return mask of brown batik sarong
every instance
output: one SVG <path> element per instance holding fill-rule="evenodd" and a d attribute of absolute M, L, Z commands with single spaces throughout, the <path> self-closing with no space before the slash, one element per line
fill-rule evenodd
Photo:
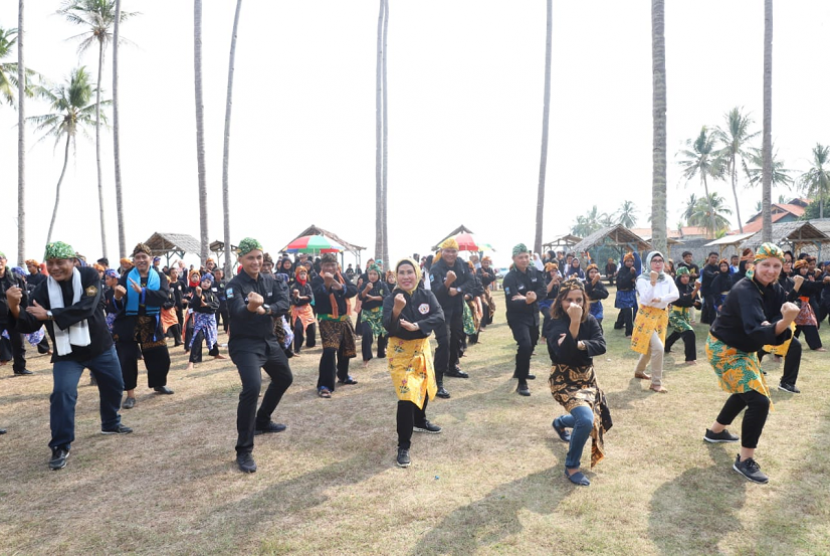
<path fill-rule="evenodd" d="M 319 319 L 320 333 L 324 349 L 332 348 L 339 350 L 342 355 L 348 358 L 352 358 L 356 356 L 356 339 L 354 327 L 349 316 L 342 320 L 337 320 Z"/>

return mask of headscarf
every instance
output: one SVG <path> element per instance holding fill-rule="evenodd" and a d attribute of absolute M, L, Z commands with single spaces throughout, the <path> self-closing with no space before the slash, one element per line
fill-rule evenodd
<path fill-rule="evenodd" d="M 794 263 L 793 268 L 794 270 L 798 270 L 802 268 L 804 268 L 808 266 L 808 262 L 804 259 L 800 259 Z"/>
<path fill-rule="evenodd" d="M 451 249 L 458 250 L 459 246 L 457 240 L 451 237 L 444 240 L 439 246 L 440 249 Z M 404 259 L 407 260 L 412 260 L 410 259 Z"/>
<path fill-rule="evenodd" d="M 765 242 L 756 250 L 754 261 L 756 264 L 761 261 L 770 258 L 778 258 L 783 263 L 785 259 L 784 254 L 780 247 L 770 242 Z"/>
<path fill-rule="evenodd" d="M 397 263 L 395 267 L 395 274 L 397 275 L 399 268 L 403 264 L 408 264 L 412 266 L 414 270 L 416 278 L 415 281 L 415 286 L 410 290 L 403 290 L 400 285 L 400 283 L 396 281 L 396 289 L 407 293 L 411 295 L 416 291 L 419 286 L 422 277 L 421 270 L 419 266 L 413 259 L 409 258 L 404 258 Z"/>
<path fill-rule="evenodd" d="M 305 266 L 299 264 L 295 271 L 295 279 L 300 285 L 305 286 L 308 280 L 308 271 Z M 301 273 L 306 273 L 306 278 L 301 280 L 300 275 Z"/>
<path fill-rule="evenodd" d="M 198 269 L 193 269 L 188 276 L 188 280 L 189 286 L 194 287 L 198 286 L 201 279 L 201 275 Z"/>
<path fill-rule="evenodd" d="M 200 283 L 204 281 L 209 281 L 212 285 L 214 281 L 214 277 L 211 273 L 207 273 L 200 277 Z"/>
<path fill-rule="evenodd" d="M 133 267 L 134 265 L 132 261 L 130 259 L 126 258 L 121 258 L 119 262 L 122 269 L 127 270 Z"/>
<path fill-rule="evenodd" d="M 516 256 L 523 253 L 528 253 L 529 251 L 525 244 L 521 243 L 515 245 L 512 250 L 512 256 Z"/>
<path fill-rule="evenodd" d="M 680 266 L 676 271 L 676 275 L 678 278 L 684 275 L 690 275 L 690 273 L 689 268 L 685 266 Z"/>
<path fill-rule="evenodd" d="M 251 237 L 247 237 L 242 240 L 237 248 L 237 253 L 239 256 L 243 256 L 249 253 L 254 250 L 258 250 L 262 251 L 263 248 L 259 241 Z"/>
<path fill-rule="evenodd" d="M 648 269 L 648 273 L 644 270 L 642 274 L 638 278 L 638 280 L 650 280 L 651 264 L 652 259 L 656 256 L 661 257 L 665 262 L 665 258 L 661 252 L 657 251 L 652 251 L 647 255 L 645 263 L 645 268 Z M 657 282 L 661 281 L 665 279 L 665 272 L 661 271 L 658 275 Z"/>
<path fill-rule="evenodd" d="M 722 265 L 723 264 L 727 264 L 725 265 L 730 266 L 728 261 L 724 258 L 723 258 L 718 262 L 718 266 Z"/>
<path fill-rule="evenodd" d="M 97 271 L 99 272 L 103 272 L 107 269 L 104 266 L 97 263 L 95 263 L 91 266 Z"/>
<path fill-rule="evenodd" d="M 111 269 L 108 269 L 104 272 L 105 278 L 118 278 L 118 275 L 115 270 Z"/>
<path fill-rule="evenodd" d="M 25 261 L 26 266 L 27 265 L 31 265 L 39 268 L 40 267 L 40 263 L 37 261 L 33 259 L 29 259 Z M 1 253 L 0 253 L 1 256 L 3 254 Z"/>
<path fill-rule="evenodd" d="M 585 276 L 587 277 L 589 273 L 593 268 L 593 270 L 597 270 L 598 273 L 599 271 L 599 270 L 596 264 L 592 263 L 587 266 L 584 272 L 585 272 Z"/>
<path fill-rule="evenodd" d="M 143 243 L 138 243 L 135 247 L 133 251 L 131 256 L 134 257 L 139 253 L 144 253 L 149 256 L 153 255 L 152 254 L 150 247 Z"/>
<path fill-rule="evenodd" d="M 480 262 L 483 264 L 485 263 L 492 264 L 492 259 L 488 256 L 484 256 L 481 260 Z"/>
<path fill-rule="evenodd" d="M 75 251 L 71 246 L 61 241 L 58 241 L 47 244 L 44 256 L 44 260 L 57 259 L 75 259 Z"/>
<path fill-rule="evenodd" d="M 547 262 L 544 267 L 544 271 L 549 273 L 550 272 L 554 270 L 558 270 L 558 264 L 553 262 Z"/>
<path fill-rule="evenodd" d="M 633 253 L 634 252 L 627 252 L 623 259 L 623 265 L 626 261 L 630 261 L 634 262 L 635 260 Z"/>
<path fill-rule="evenodd" d="M 380 266 L 376 263 L 371 263 L 366 269 L 367 278 L 369 272 L 372 271 L 376 272 L 378 276 L 378 282 L 383 276 L 383 274 Z"/>

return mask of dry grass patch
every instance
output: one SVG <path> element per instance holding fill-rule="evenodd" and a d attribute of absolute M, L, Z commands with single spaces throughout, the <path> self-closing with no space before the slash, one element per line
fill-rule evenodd
<path fill-rule="evenodd" d="M 35 377 L 11 377 L 8 365 L 0 370 L 0 424 L 10 430 L 0 442 L 0 554 L 248 554 L 710 554 L 830 554 L 830 466 L 823 450 L 830 440 L 830 387 L 824 378 L 830 367 L 829 354 L 805 352 L 798 397 L 774 390 L 775 412 L 770 416 L 757 457 L 772 481 L 767 486 L 749 484 L 730 469 L 737 446 L 706 445 L 701 436 L 726 398 L 703 359 L 704 327 L 698 326 L 699 365 L 685 368 L 680 344 L 666 360 L 668 395 L 651 394 L 644 383 L 632 378 L 636 356 L 613 324 L 613 302 L 606 305 L 609 354 L 596 360 L 599 379 L 609 398 L 616 426 L 607 436 L 607 459 L 588 475 L 593 486 L 576 488 L 562 477 L 567 445 L 557 440 L 549 424 L 562 410 L 552 399 L 545 380 L 549 366 L 545 346 L 539 346 L 532 367 L 537 376 L 530 399 L 517 396 L 512 375 L 515 348 L 501 312 L 461 363 L 473 379 L 445 379 L 453 399 L 429 402 L 428 417 L 445 428 L 442 435 L 413 435 L 412 467 L 403 471 L 395 466 L 395 398 L 383 361 L 374 360 L 365 371 L 355 362 L 351 371 L 360 384 L 337 389 L 330 401 L 315 397 L 319 347 L 290 362 L 296 378 L 274 417 L 289 426 L 285 433 L 257 438 L 254 454 L 260 471 L 250 477 L 237 472 L 233 463 L 238 376 L 229 361 L 203 363 L 187 374 L 184 352 L 175 349 L 170 383 L 175 396 L 157 396 L 140 386 L 137 407 L 121 414 L 136 433 L 124 438 L 99 436 L 97 391 L 82 379 L 76 421 L 76 439 L 67 468 L 56 473 L 48 470 L 50 366 L 43 356 L 30 360 Z M 767 361 L 771 384 L 780 376 L 780 368 Z"/>

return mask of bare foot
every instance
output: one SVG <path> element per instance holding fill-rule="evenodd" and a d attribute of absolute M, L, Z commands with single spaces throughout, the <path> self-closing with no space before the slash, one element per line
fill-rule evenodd
<path fill-rule="evenodd" d="M 819 348 L 813 351 L 821 352 L 825 352 L 828 350 L 822 347 L 820 348 Z"/>
<path fill-rule="evenodd" d="M 693 361 L 687 361 L 686 360 L 685 365 L 690 366 L 696 365 L 697 364 L 696 360 L 691 360 Z"/>
<path fill-rule="evenodd" d="M 641 371 L 635 371 L 635 373 L 634 377 L 638 379 L 649 380 L 651 379 L 651 376 Z"/>
<path fill-rule="evenodd" d="M 293 357 L 299 357 L 297 358 L 301 357 L 301 354 L 296 352 L 294 352 Z"/>
<path fill-rule="evenodd" d="M 363 362 L 363 367 L 366 368 L 368 367 L 370 361 L 368 360 L 364 361 Z"/>
<path fill-rule="evenodd" d="M 186 369 L 186 371 L 190 371 L 194 369 L 194 363 L 192 362 L 188 362 Z"/>
<path fill-rule="evenodd" d="M 220 354 L 216 356 L 213 358 L 216 360 L 223 360 L 227 359 L 227 357 L 223 355 Z"/>
<path fill-rule="evenodd" d="M 668 391 L 665 387 L 652 385 L 648 388 L 651 390 L 658 393 L 668 393 Z"/>

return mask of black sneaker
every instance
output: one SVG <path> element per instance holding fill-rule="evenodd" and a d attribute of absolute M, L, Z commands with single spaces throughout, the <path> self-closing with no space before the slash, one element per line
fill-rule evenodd
<path fill-rule="evenodd" d="M 442 431 L 441 427 L 431 423 L 431 422 L 427 420 L 422 424 L 418 424 L 414 425 L 413 430 L 415 432 L 433 434 L 438 434 Z"/>
<path fill-rule="evenodd" d="M 277 433 L 285 431 L 287 427 L 283 424 L 279 424 L 272 421 L 270 421 L 265 427 L 261 428 L 257 427 L 254 434 L 257 435 L 268 433 Z"/>
<path fill-rule="evenodd" d="M 0 435 L 6 434 L 7 432 L 7 430 L 5 429 L 0 429 Z"/>
<path fill-rule="evenodd" d="M 166 395 L 170 395 L 174 394 L 174 391 L 166 386 L 162 386 L 160 387 L 155 387 L 154 390 L 156 393 Z"/>
<path fill-rule="evenodd" d="M 237 455 L 236 462 L 240 471 L 244 473 L 253 473 L 257 471 L 257 467 L 253 458 L 250 453 L 238 453 Z"/>
<path fill-rule="evenodd" d="M 31 371 L 27 369 L 24 369 L 20 371 L 14 371 L 14 375 L 21 376 L 27 375 L 31 375 L 35 374 Z"/>
<path fill-rule="evenodd" d="M 66 461 L 70 453 L 70 449 L 60 448 L 52 448 L 52 456 L 49 462 L 50 469 L 55 470 L 63 469 L 66 465 Z"/>
<path fill-rule="evenodd" d="M 516 390 L 519 395 L 524 396 L 531 396 L 527 383 L 519 383 Z"/>
<path fill-rule="evenodd" d="M 123 434 L 130 434 L 134 430 L 121 424 L 119 424 L 116 428 L 112 429 L 102 429 L 100 433 L 104 435 Z"/>
<path fill-rule="evenodd" d="M 442 386 L 441 385 L 438 389 L 437 393 L 437 397 L 445 399 L 449 399 L 451 397 L 448 391 Z"/>
<path fill-rule="evenodd" d="M 455 368 L 443 374 L 445 376 L 457 378 L 463 378 L 465 379 L 470 377 L 466 372 L 461 371 L 459 367 L 455 367 Z"/>
<path fill-rule="evenodd" d="M 122 405 L 122 409 L 131 409 L 135 407 L 136 403 L 136 399 L 133 397 L 127 397 L 123 403 Z"/>
<path fill-rule="evenodd" d="M 713 433 L 710 429 L 706 429 L 704 440 L 711 443 L 733 443 L 739 441 L 739 437 L 730 433 L 725 429 L 719 433 Z"/>
<path fill-rule="evenodd" d="M 397 465 L 400 467 L 405 468 L 410 466 L 411 462 L 408 449 L 399 448 L 396 460 Z"/>
<path fill-rule="evenodd" d="M 526 378 L 528 380 L 534 380 L 536 379 L 536 375 L 532 374 L 528 374 Z"/>
<path fill-rule="evenodd" d="M 795 385 L 786 383 L 781 383 L 778 387 L 779 390 L 795 394 L 801 393 L 801 392 Z"/>
<path fill-rule="evenodd" d="M 760 465 L 752 458 L 748 458 L 742 462 L 740 460 L 740 455 L 737 455 L 735 462 L 733 465 L 733 469 L 749 480 L 756 483 L 765 484 L 769 481 L 768 477 L 760 471 Z"/>

